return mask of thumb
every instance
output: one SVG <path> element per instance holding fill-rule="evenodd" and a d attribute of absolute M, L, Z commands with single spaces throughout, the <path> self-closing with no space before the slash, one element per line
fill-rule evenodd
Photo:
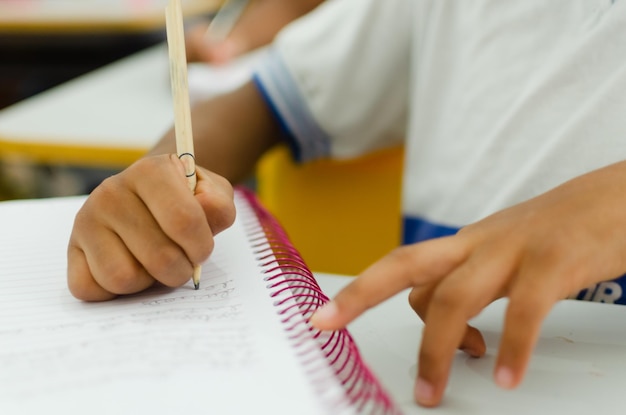
<path fill-rule="evenodd" d="M 234 202 L 234 191 L 232 186 L 228 180 L 217 174 L 200 167 L 196 167 L 197 183 L 196 185 L 195 196 L 202 208 L 214 236 L 228 228 L 233 224 L 236 216 L 236 210 Z"/>

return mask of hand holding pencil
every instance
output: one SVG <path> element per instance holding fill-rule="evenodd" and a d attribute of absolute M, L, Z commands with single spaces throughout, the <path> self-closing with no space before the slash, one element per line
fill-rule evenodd
<path fill-rule="evenodd" d="M 182 14 L 175 15 L 176 9 L 169 8 L 171 68 L 175 118 L 174 129 L 161 140 L 162 147 L 156 146 L 153 151 L 121 172 L 106 179 L 93 190 L 76 216 L 67 251 L 67 281 L 69 290 L 76 298 L 86 301 L 101 301 L 110 300 L 118 296 L 140 292 L 157 283 L 170 287 L 185 285 L 193 274 L 195 287 L 199 286 L 199 264 L 205 261 L 213 251 L 214 235 L 231 226 L 235 217 L 232 185 L 223 177 L 195 165 L 193 138 L 186 80 L 186 64 L 180 31 L 182 27 Z"/>
<path fill-rule="evenodd" d="M 215 235 L 226 229 L 233 223 L 235 215 L 232 185 L 223 177 L 200 167 L 196 167 L 197 184 L 195 196 L 189 189 L 182 162 L 175 153 L 145 156 L 120 173 L 107 178 L 93 190 L 77 214 L 68 245 L 67 266 L 68 288 L 76 298 L 86 301 L 101 301 L 110 300 L 118 296 L 140 292 L 156 284 L 177 287 L 187 284 L 193 273 L 195 265 L 203 263 L 213 251 Z"/>

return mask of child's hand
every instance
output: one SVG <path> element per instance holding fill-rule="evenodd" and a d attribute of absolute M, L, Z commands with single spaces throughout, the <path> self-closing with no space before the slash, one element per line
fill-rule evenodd
<path fill-rule="evenodd" d="M 197 167 L 198 178 L 195 195 L 188 188 L 183 166 L 176 155 L 162 155 L 141 159 L 121 173 L 107 179 L 93 191 L 76 217 L 68 248 L 68 286 L 74 296 L 85 301 L 98 301 L 112 299 L 118 295 L 138 292 L 149 287 L 156 281 L 171 287 L 182 285 L 191 278 L 194 265 L 199 264 L 208 258 L 213 248 L 213 236 L 231 225 L 235 216 L 232 187 L 226 179 Z"/>
<path fill-rule="evenodd" d="M 198 24 L 188 29 L 185 36 L 187 60 L 189 62 L 204 62 L 214 64 L 225 64 L 254 48 L 246 44 L 247 38 L 230 37 L 224 40 L 217 41 L 213 41 L 206 36 L 208 25 Z"/>
<path fill-rule="evenodd" d="M 372 266 L 339 293 L 333 301 L 312 318 L 312 323 L 320 329 L 334 329 L 344 326 L 366 310 L 404 289 L 412 287 L 410 303 L 425 323 L 419 357 L 419 372 L 415 387 L 415 399 L 424 406 L 436 406 L 442 399 L 455 350 L 459 348 L 474 356 L 481 356 L 485 351 L 485 344 L 479 332 L 466 323 L 498 297 L 509 297 L 502 338 L 494 374 L 497 384 L 505 388 L 514 388 L 521 382 L 544 319 L 556 302 L 597 282 L 617 278 L 626 272 L 626 161 L 579 177 L 531 200 L 502 211 L 463 229 L 457 235 L 399 248 Z"/>
<path fill-rule="evenodd" d="M 250 1 L 240 18 L 236 23 L 232 31 L 226 38 L 215 41 L 208 38 L 206 34 L 208 24 L 198 23 L 187 31 L 185 39 L 186 43 L 187 61 L 192 62 L 205 62 L 213 64 L 224 64 L 248 52 L 271 43 L 278 32 L 287 24 L 312 10 L 324 0 L 263 0 L 263 1 Z"/>

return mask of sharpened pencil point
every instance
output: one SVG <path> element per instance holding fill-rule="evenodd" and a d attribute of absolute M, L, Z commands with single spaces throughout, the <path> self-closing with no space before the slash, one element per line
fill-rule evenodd
<path fill-rule="evenodd" d="M 186 55 L 185 48 L 184 26 L 181 0 L 169 0 L 166 10 L 166 32 L 170 70 L 171 87 L 174 104 L 174 124 L 176 148 L 176 152 L 183 165 L 188 187 L 192 193 L 195 193 L 197 179 L 195 161 L 188 83 Z M 201 275 L 201 265 L 195 265 L 192 278 L 195 290 L 199 290 L 199 283 Z"/>

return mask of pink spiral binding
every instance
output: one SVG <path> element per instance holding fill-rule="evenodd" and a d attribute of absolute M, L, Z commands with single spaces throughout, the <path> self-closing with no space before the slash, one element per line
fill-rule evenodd
<path fill-rule="evenodd" d="M 338 408 L 347 404 L 361 414 L 400 414 L 400 411 L 361 357 L 356 344 L 346 329 L 330 332 L 324 332 L 314 329 L 309 323 L 310 316 L 321 306 L 329 300 L 319 287 L 312 273 L 308 268 L 281 225 L 259 202 L 254 193 L 244 188 L 236 188 L 237 193 L 245 199 L 258 220 L 244 224 L 260 264 L 264 271 L 272 297 L 282 296 L 275 304 L 278 308 L 284 325 L 299 354 L 300 359 L 307 368 L 317 392 L 324 397 L 327 384 L 326 379 L 322 377 L 316 378 L 315 358 L 319 353 L 312 353 L 311 344 L 322 351 L 335 376 L 343 386 L 345 393 L 345 400 L 330 402 Z M 285 298 L 284 293 L 290 294 Z"/>

